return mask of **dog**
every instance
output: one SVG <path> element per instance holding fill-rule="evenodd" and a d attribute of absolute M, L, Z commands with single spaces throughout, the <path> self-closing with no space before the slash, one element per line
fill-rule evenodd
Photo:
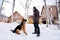
<path fill-rule="evenodd" d="M 26 30 L 25 27 L 26 29 L 25 22 L 28 20 L 24 19 L 23 19 L 21 23 L 22 24 L 20 24 L 13 30 L 11 29 L 12 32 L 18 34 L 20 34 L 21 29 L 27 36 Z"/>

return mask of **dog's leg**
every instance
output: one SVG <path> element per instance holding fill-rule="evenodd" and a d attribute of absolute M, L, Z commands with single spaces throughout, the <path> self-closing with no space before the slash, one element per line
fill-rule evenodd
<path fill-rule="evenodd" d="M 26 32 L 25 27 L 26 29 L 25 24 L 22 28 L 23 32 L 27 35 L 28 35 Z"/>
<path fill-rule="evenodd" d="M 16 34 L 20 34 L 20 30 L 18 28 L 16 31 Z"/>
<path fill-rule="evenodd" d="M 12 28 L 10 31 L 14 32 L 13 31 Z"/>
<path fill-rule="evenodd" d="M 27 35 L 29 35 L 25 32 L 27 31 L 22 31 Z"/>

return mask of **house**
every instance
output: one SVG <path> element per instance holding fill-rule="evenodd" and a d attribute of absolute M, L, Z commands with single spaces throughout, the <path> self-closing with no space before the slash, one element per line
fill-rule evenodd
<path fill-rule="evenodd" d="M 47 9 L 48 13 L 47 11 L 48 15 L 48 19 L 52 14 L 52 17 L 55 17 L 58 21 L 58 15 L 57 6 L 55 5 L 49 5 L 47 6 L 48 10 Z M 46 16 L 47 15 L 46 12 L 45 6 L 43 6 L 41 12 L 41 14 L 39 20 L 40 25 L 44 20 L 47 21 Z M 28 18 L 28 23 L 33 23 L 33 15 L 29 15 Z"/>
<path fill-rule="evenodd" d="M 28 23 L 33 24 L 33 18 L 34 16 L 33 15 L 29 15 L 28 18 Z M 41 17 L 40 15 L 39 21 L 40 25 L 42 22 Z"/>
<path fill-rule="evenodd" d="M 44 5 L 42 8 L 41 14 L 43 18 L 46 18 L 46 14 L 49 18 L 51 14 L 53 18 L 54 16 L 57 20 L 58 19 L 58 15 L 57 6 L 55 5 L 49 5 L 47 6 L 47 10 L 48 16 L 46 13 L 46 9 Z"/>
<path fill-rule="evenodd" d="M 12 22 L 12 18 L 13 20 L 13 22 L 20 22 L 23 18 L 22 14 L 21 16 L 20 14 L 20 12 L 19 14 L 16 10 L 13 14 L 13 18 L 12 15 L 9 17 L 8 18 L 8 23 Z"/>
<path fill-rule="evenodd" d="M 28 18 L 28 23 L 32 24 L 33 22 L 33 15 L 29 15 Z"/>

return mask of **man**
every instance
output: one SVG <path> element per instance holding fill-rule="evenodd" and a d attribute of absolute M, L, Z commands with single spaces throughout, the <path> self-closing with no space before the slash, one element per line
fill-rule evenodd
<path fill-rule="evenodd" d="M 39 25 L 39 13 L 38 9 L 35 8 L 37 7 L 33 7 L 33 13 L 34 11 L 33 16 L 34 16 L 33 19 L 34 29 L 35 27 L 34 32 L 33 34 L 37 34 L 37 37 L 41 36 L 40 35 L 40 31 L 38 23 Z"/>

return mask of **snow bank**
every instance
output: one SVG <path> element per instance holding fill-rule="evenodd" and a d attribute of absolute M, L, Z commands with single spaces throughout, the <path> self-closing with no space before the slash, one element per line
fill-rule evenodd
<path fill-rule="evenodd" d="M 25 35 L 21 30 L 21 34 L 19 35 L 16 34 L 11 32 L 10 29 L 13 29 L 19 24 L 15 22 L 13 23 L 1 23 L 0 21 L 0 40 L 60 40 L 60 30 L 57 29 L 57 25 L 49 25 L 49 27 L 45 27 L 47 26 L 44 24 L 39 24 L 41 34 L 40 37 L 36 37 L 36 35 L 31 33 L 35 30 L 34 29 L 33 24 L 26 24 L 26 30 L 28 34 L 29 35 Z"/>

